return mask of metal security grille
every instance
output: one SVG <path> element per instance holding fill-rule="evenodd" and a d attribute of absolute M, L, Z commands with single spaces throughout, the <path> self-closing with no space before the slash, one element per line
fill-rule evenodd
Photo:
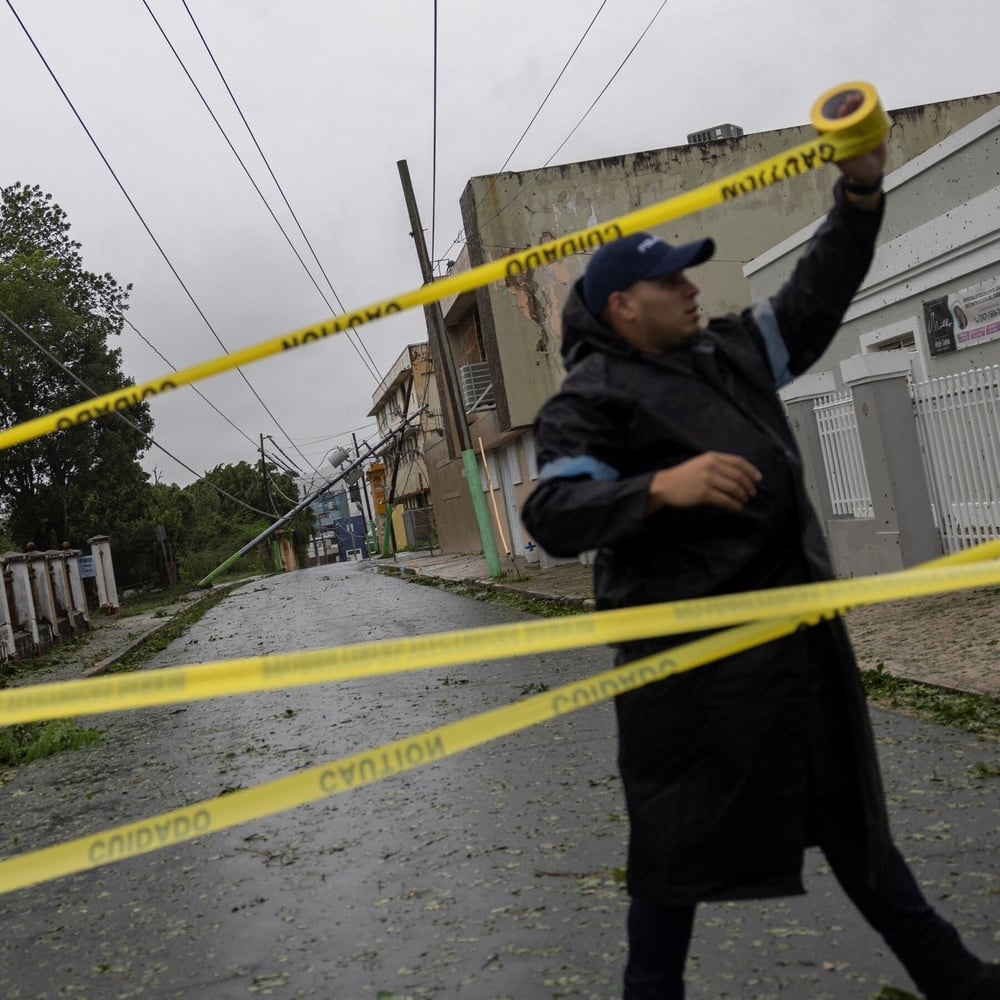
<path fill-rule="evenodd" d="M 433 550 L 437 540 L 436 524 L 433 507 L 407 509 L 403 513 L 403 518 L 407 544 L 415 549 L 426 548 Z"/>
<path fill-rule="evenodd" d="M 935 510 L 935 518 L 944 551 L 952 552 L 1000 537 L 1000 365 L 940 377 L 913 385 L 914 410 Z"/>
<path fill-rule="evenodd" d="M 831 497 L 832 507 L 835 515 L 866 519 L 875 517 L 853 405 L 852 396 L 850 392 L 822 398 L 813 405 Z"/>

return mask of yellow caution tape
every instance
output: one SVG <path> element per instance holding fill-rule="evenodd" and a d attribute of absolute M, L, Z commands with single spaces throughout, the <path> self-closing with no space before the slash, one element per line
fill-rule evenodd
<path fill-rule="evenodd" d="M 846 606 L 834 604 L 815 613 L 788 615 L 737 627 L 679 646 L 506 706 L 382 745 L 287 777 L 12 858 L 0 860 L 0 894 L 172 845 L 382 780 L 520 730 L 792 633 L 801 625 L 810 625 Z M 947 565 L 994 558 L 1000 551 L 1000 540 L 935 560 L 931 570 L 909 570 L 886 577 L 871 577 L 843 583 L 861 585 L 867 600 L 851 599 L 851 606 L 870 602 L 878 589 L 881 601 L 936 591 L 927 589 L 935 578 L 939 591 L 975 584 L 946 572 Z M 496 628 L 455 634 L 451 637 L 496 635 Z M 1000 564 L 985 566 L 994 572 L 979 583 L 1000 580 Z M 781 588 L 786 595 L 794 591 L 812 591 L 828 585 L 819 584 L 801 588 Z M 723 598 L 685 604 L 720 607 Z M 904 594 L 900 586 L 902 577 L 911 581 Z M 677 605 L 661 605 L 651 610 L 666 611 Z M 495 649 L 492 655 L 514 655 L 509 648 L 498 654 Z M 887 582 L 890 587 L 873 589 L 872 585 Z"/>
<path fill-rule="evenodd" d="M 839 85 L 827 91 L 818 98 L 811 109 L 811 121 L 820 134 L 827 137 L 837 135 L 853 144 L 852 152 L 841 152 L 837 159 L 844 159 L 867 151 L 877 146 L 888 133 L 891 126 L 891 122 L 881 105 L 877 92 L 870 84 L 863 82 L 852 82 Z M 847 98 L 860 99 L 860 103 L 854 111 L 842 117 L 838 112 Z"/>
<path fill-rule="evenodd" d="M 508 706 L 491 710 L 282 778 L 93 834 L 0 861 L 0 894 L 173 845 L 370 784 L 590 705 L 792 632 L 806 619 L 797 618 L 740 627 L 567 684 Z"/>
<path fill-rule="evenodd" d="M 251 658 L 227 660 L 134 673 L 0 690 L 0 725 L 206 699 L 258 691 L 375 676 L 594 645 L 606 645 L 655 636 L 697 632 L 764 619 L 838 612 L 857 606 L 1000 583 L 1000 542 L 992 542 L 925 566 L 889 574 L 607 611 L 565 618 L 534 621 Z"/>
<path fill-rule="evenodd" d="M 413 307 L 425 305 L 590 250 L 602 244 L 744 195 L 808 172 L 827 163 L 850 158 L 877 146 L 889 132 L 890 122 L 873 89 L 869 84 L 853 83 L 836 88 L 823 97 L 817 125 L 822 134 L 818 138 L 674 198 L 435 281 L 428 285 L 192 366 L 149 381 L 129 386 L 0 431 L 0 450 L 122 410 L 176 388 L 326 338 Z M 842 121 L 832 117 L 835 112 L 832 95 L 845 95 L 852 91 L 861 91 L 865 99 L 863 107 Z"/>

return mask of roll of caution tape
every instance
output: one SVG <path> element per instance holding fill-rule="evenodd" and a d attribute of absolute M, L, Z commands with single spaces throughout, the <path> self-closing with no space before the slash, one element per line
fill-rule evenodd
<path fill-rule="evenodd" d="M 962 554 L 964 558 L 947 557 L 930 566 L 888 574 L 592 613 L 584 615 L 401 638 L 330 648 L 167 668 L 159 670 L 0 690 L 0 725 L 122 710 L 448 666 L 471 661 L 483 661 L 675 634 L 699 632 L 754 621 L 800 615 L 830 614 L 856 606 L 1000 583 L 1000 542 L 991 542 Z"/>
<path fill-rule="evenodd" d="M 838 137 L 841 145 L 836 159 L 844 159 L 873 148 L 888 136 L 891 126 L 891 122 L 874 87 L 866 82 L 851 82 L 832 88 L 820 96 L 811 108 L 811 121 L 819 133 L 826 137 Z M 840 113 L 847 101 L 859 102 L 854 110 L 844 116 Z"/>
<path fill-rule="evenodd" d="M 674 198 L 435 281 L 416 289 L 149 381 L 129 386 L 0 431 L 0 450 L 125 409 L 169 391 L 286 351 L 325 340 L 346 330 L 413 308 L 466 292 L 495 281 L 504 280 L 578 253 L 590 251 L 602 244 L 724 202 L 746 196 L 774 184 L 804 174 L 827 163 L 854 156 L 878 145 L 888 130 L 888 120 L 876 97 L 873 106 L 868 97 L 875 92 L 868 84 L 849 84 L 828 93 L 845 93 L 845 87 L 860 90 L 866 98 L 863 107 L 840 122 L 835 118 L 831 97 L 821 103 L 820 121 L 828 128 L 819 138 Z"/>

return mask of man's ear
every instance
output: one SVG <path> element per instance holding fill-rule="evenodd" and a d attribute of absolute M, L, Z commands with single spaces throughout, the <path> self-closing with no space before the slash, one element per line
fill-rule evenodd
<path fill-rule="evenodd" d="M 627 291 L 618 290 L 611 293 L 608 299 L 607 305 L 602 315 L 604 322 L 613 329 L 617 329 L 622 320 L 630 319 L 633 311 L 631 299 Z"/>

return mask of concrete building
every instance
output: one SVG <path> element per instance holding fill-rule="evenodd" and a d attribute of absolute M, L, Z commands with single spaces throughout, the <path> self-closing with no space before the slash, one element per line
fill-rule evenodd
<path fill-rule="evenodd" d="M 396 550 L 436 540 L 431 488 L 425 452 L 433 443 L 443 440 L 443 423 L 433 360 L 427 342 L 408 345 L 393 364 L 371 398 L 373 405 L 368 415 L 376 417 L 380 437 L 386 435 L 406 417 L 425 407 L 425 412 L 379 452 L 379 460 L 384 467 L 385 502 L 392 505 L 392 537 Z M 376 517 L 379 540 L 384 539 L 385 511 L 382 504 L 376 503 Z"/>
<path fill-rule="evenodd" d="M 570 287 L 586 266 L 587 254 L 581 254 L 442 301 L 474 446 L 484 453 L 492 476 L 482 475 L 499 523 L 514 555 L 536 560 L 541 554 L 521 526 L 518 511 L 538 475 L 531 426 L 540 404 L 558 389 L 564 374 L 560 358 L 560 315 Z M 472 267 L 674 196 L 753 165 L 814 137 L 812 126 L 800 126 L 591 161 L 471 178 L 460 200 L 467 243 L 454 268 Z M 829 205 L 835 170 L 826 167 L 659 227 L 657 233 L 672 242 L 685 242 L 710 233 L 717 242 L 716 257 L 697 271 L 703 304 L 709 314 L 743 309 L 752 301 L 745 266 L 822 216 Z M 889 112 L 893 125 L 888 142 L 891 164 L 906 164 L 1000 105 L 1000 92 Z M 444 439 L 429 444 L 426 455 L 442 547 L 453 552 L 480 552 L 479 534 L 459 463 Z M 940 216 L 958 205 L 946 185 L 926 207 Z"/>

